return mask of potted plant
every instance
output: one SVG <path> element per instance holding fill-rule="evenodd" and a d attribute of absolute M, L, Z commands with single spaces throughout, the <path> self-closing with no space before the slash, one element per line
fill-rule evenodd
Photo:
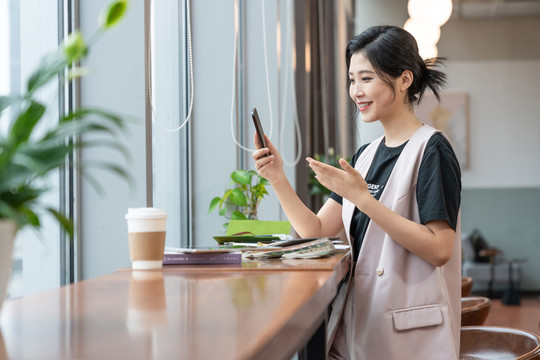
<path fill-rule="evenodd" d="M 70 220 L 54 208 L 40 205 L 41 196 L 47 191 L 47 178 L 52 173 L 65 165 L 66 156 L 76 148 L 99 146 L 115 149 L 127 157 L 126 149 L 114 139 L 123 132 L 125 122 L 117 115 L 98 109 L 82 108 L 61 117 L 54 126 L 44 127 L 43 121 L 47 110 L 46 105 L 40 102 L 37 95 L 42 88 L 64 76 L 79 76 L 82 72 L 73 65 L 87 56 L 90 46 L 78 31 L 68 36 L 56 51 L 44 56 L 35 70 L 28 79 L 25 91 L 21 94 L 0 96 L 0 115 L 9 109 L 11 119 L 6 131 L 0 132 L 0 310 L 8 283 L 15 234 L 19 229 L 29 226 L 39 229 L 41 225 L 40 219 L 44 211 L 58 220 L 62 228 L 71 235 L 73 231 L 73 226 Z M 100 19 L 100 28 L 95 35 L 99 35 L 116 24 L 123 16 L 127 8 L 128 0 L 118 0 L 110 3 L 102 13 Z M 128 179 L 129 175 L 123 167 L 110 162 L 105 162 L 100 165 Z M 84 140 L 77 138 L 81 135 L 100 135 L 100 140 Z M 96 181 L 91 181 L 98 191 L 102 190 Z M 82 169 L 91 164 L 81 163 Z"/>
<path fill-rule="evenodd" d="M 257 214 L 259 203 L 268 193 L 266 186 L 270 183 L 265 178 L 259 175 L 253 170 L 246 171 L 246 170 L 239 169 L 232 172 L 230 176 L 232 180 L 230 185 L 221 197 L 217 196 L 211 200 L 209 208 L 209 213 L 218 207 L 220 215 L 232 220 L 257 220 Z M 227 227 L 227 223 L 223 225 Z"/>

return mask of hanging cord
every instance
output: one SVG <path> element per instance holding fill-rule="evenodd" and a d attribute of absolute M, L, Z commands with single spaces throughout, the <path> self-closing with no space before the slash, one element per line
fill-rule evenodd
<path fill-rule="evenodd" d="M 292 9 L 293 0 L 288 0 L 287 5 L 288 6 L 286 24 L 287 24 L 286 35 L 285 39 L 289 42 L 286 45 L 285 64 L 284 68 L 286 76 L 286 79 L 289 79 L 292 90 L 292 96 L 293 102 L 292 106 L 293 110 L 293 117 L 296 133 L 298 151 L 296 156 L 292 163 L 283 158 L 284 164 L 289 167 L 294 167 L 299 163 L 302 152 L 302 143 L 300 126 L 298 116 L 294 73 L 291 58 L 292 60 L 293 37 L 291 30 L 293 27 L 292 19 L 293 7 Z M 285 119 L 286 113 L 285 115 L 287 100 L 287 84 L 285 81 L 282 102 L 282 112 L 281 119 Z M 280 148 L 283 148 L 285 126 L 285 122 L 282 120 L 280 130 Z"/>
<path fill-rule="evenodd" d="M 246 151 L 253 152 L 257 150 L 243 146 L 238 141 L 234 129 L 234 108 L 236 93 L 236 78 L 237 74 L 238 52 L 239 23 L 237 3 L 235 2 L 234 18 L 235 32 L 234 52 L 233 71 L 232 70 L 233 76 L 232 80 L 233 86 L 230 117 L 230 128 L 233 142 L 240 148 Z M 267 53 L 266 30 L 265 19 L 264 0 L 262 0 L 262 17 L 263 35 L 264 55 L 265 63 L 266 85 L 270 116 L 270 129 L 267 135 L 270 139 L 273 132 L 273 117 L 271 101 L 271 96 L 269 82 L 269 74 L 267 58 Z"/>
<path fill-rule="evenodd" d="M 319 38 L 320 42 L 319 46 L 320 68 L 320 72 L 322 84 L 321 89 L 321 96 L 323 132 L 323 143 L 325 156 L 328 156 L 328 151 L 330 142 L 329 137 L 328 91 L 327 83 L 326 54 L 325 43 L 324 39 L 325 33 L 324 4 L 323 0 L 318 0 L 318 18 Z"/>
<path fill-rule="evenodd" d="M 189 70 L 190 92 L 190 101 L 188 115 L 182 124 L 178 127 L 174 129 L 168 129 L 161 124 L 156 116 L 152 102 L 153 97 L 152 92 L 152 71 L 151 69 L 152 57 L 151 36 L 148 36 L 148 40 L 147 52 L 145 58 L 147 71 L 146 75 L 148 86 L 149 103 L 151 108 L 153 119 L 160 128 L 165 131 L 172 132 L 178 131 L 184 127 L 192 116 L 193 105 L 194 101 L 194 86 L 193 63 L 192 47 L 191 24 L 191 19 L 190 0 L 186 0 L 187 36 L 188 34 L 188 64 Z M 147 0 L 145 3 L 145 9 L 150 15 L 145 18 L 145 32 L 148 33 L 151 31 L 152 21 L 152 0 Z"/>
<path fill-rule="evenodd" d="M 234 130 L 234 107 L 236 91 L 237 60 L 239 31 L 238 26 L 239 22 L 237 4 L 235 3 L 234 21 L 235 25 L 235 40 L 234 47 L 233 76 L 232 81 L 233 87 L 231 103 L 230 122 L 231 133 L 233 141 L 237 146 L 244 150 L 252 152 L 256 151 L 256 149 L 247 148 L 238 142 Z M 291 55 L 287 53 L 286 60 L 285 71 L 288 63 L 290 72 L 288 72 L 291 82 L 291 86 L 293 90 L 293 98 L 294 120 L 297 138 L 298 148 L 298 153 L 294 161 L 291 163 L 283 159 L 284 165 L 292 167 L 297 165 L 300 159 L 302 151 L 302 144 L 300 128 L 298 116 L 296 97 L 296 90 L 294 82 L 294 74 L 290 60 Z M 270 116 L 270 130 L 267 135 L 271 139 L 273 128 L 273 118 L 271 98 L 268 63 L 266 33 L 265 11 L 264 0 L 262 0 L 262 6 L 261 10 L 263 33 L 263 40 L 265 67 L 266 85 Z M 290 39 L 290 45 L 287 50 L 292 51 L 292 36 L 290 32 L 292 19 L 291 13 L 291 9 L 288 10 L 287 29 L 288 34 L 287 39 Z M 283 147 L 284 129 L 283 124 L 280 129 L 280 147 Z M 285 86 L 284 99 L 283 101 L 286 105 L 287 91 L 287 87 Z M 285 118 L 285 110 L 286 106 L 283 106 L 282 115 L 282 119 Z M 288 5 L 292 7 L 290 0 Z"/>
<path fill-rule="evenodd" d="M 273 116 L 270 87 L 269 72 L 268 62 L 267 45 L 266 17 L 265 10 L 265 0 L 262 0 L 261 3 L 262 31 L 263 29 L 263 48 L 264 54 L 265 72 L 266 80 L 267 96 L 269 108 L 270 128 L 270 137 L 273 129 Z"/>

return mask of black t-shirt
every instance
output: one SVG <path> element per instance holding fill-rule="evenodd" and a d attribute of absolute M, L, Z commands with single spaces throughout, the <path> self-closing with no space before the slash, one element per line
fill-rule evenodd
<path fill-rule="evenodd" d="M 450 143 L 439 132 L 429 139 L 424 152 L 419 170 L 417 184 L 417 199 L 421 224 L 425 224 L 434 220 L 442 220 L 447 221 L 450 227 L 455 230 L 460 206 L 461 194 L 461 174 L 459 164 Z M 371 193 L 378 201 L 384 189 L 396 162 L 406 144 L 393 148 L 385 146 L 384 139 L 379 146 L 365 179 Z M 357 259 L 362 242 L 370 220 L 366 215 L 355 208 L 350 229 L 351 236 L 355 239 L 354 250 L 354 259 Z M 352 158 L 351 165 L 355 164 L 360 155 L 369 144 L 361 146 Z M 342 205 L 342 197 L 333 192 L 330 197 Z"/>

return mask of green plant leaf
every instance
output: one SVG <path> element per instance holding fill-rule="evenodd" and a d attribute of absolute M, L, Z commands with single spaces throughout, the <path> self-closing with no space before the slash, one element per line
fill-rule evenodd
<path fill-rule="evenodd" d="M 25 183 L 12 184 L 11 186 L 6 186 L 3 182 L 0 186 L 2 189 L 0 192 L 0 201 L 10 206 L 11 208 L 16 209 L 28 203 L 31 203 L 38 199 L 38 197 L 46 191 L 46 187 L 38 187 L 34 185 L 30 185 Z"/>
<path fill-rule="evenodd" d="M 0 217 L 13 219 L 17 224 L 19 229 L 24 226 L 30 225 L 36 228 L 40 228 L 40 223 L 39 218 L 35 212 L 31 210 L 29 206 L 20 206 L 16 208 L 13 207 L 6 202 L 0 200 Z"/>
<path fill-rule="evenodd" d="M 251 184 L 253 174 L 247 171 L 239 169 L 240 170 L 236 170 L 231 173 L 231 177 L 236 183 L 243 184 Z"/>
<path fill-rule="evenodd" d="M 226 214 L 226 210 L 227 212 L 226 208 L 221 208 L 219 211 L 219 215 L 221 216 L 225 216 Z"/>
<path fill-rule="evenodd" d="M 0 218 L 14 218 L 14 214 L 11 207 L 10 208 L 9 204 L 2 200 L 1 196 L 0 199 Z"/>
<path fill-rule="evenodd" d="M 9 95 L 7 96 L 0 96 L 0 113 L 1 113 L 10 106 L 21 102 L 24 101 L 24 97 L 17 95 Z"/>
<path fill-rule="evenodd" d="M 211 201 L 209 208 L 209 213 L 213 211 L 217 206 L 220 203 L 221 199 L 220 197 L 214 197 Z"/>
<path fill-rule="evenodd" d="M 71 220 L 66 217 L 55 209 L 48 207 L 50 208 L 46 208 L 46 209 L 52 216 L 56 218 L 56 219 L 68 234 L 69 236 L 73 236 L 74 230 L 73 224 Z"/>
<path fill-rule="evenodd" d="M 27 84 L 27 90 L 30 96 L 38 89 L 48 83 L 53 78 L 64 72 L 65 68 L 70 64 L 63 50 L 61 50 L 45 55 L 42 59 L 38 67 L 29 78 Z"/>
<path fill-rule="evenodd" d="M 231 220 L 247 220 L 247 217 L 242 212 L 238 211 L 234 211 L 231 216 Z"/>
<path fill-rule="evenodd" d="M 33 129 L 37 123 L 41 118 L 45 112 L 46 108 L 41 104 L 35 101 L 31 101 L 27 108 L 18 116 L 15 122 L 10 130 L 9 136 L 9 140 L 13 145 L 17 145 L 22 142 L 28 140 Z"/>
<path fill-rule="evenodd" d="M 66 127 L 68 123 L 72 126 L 93 126 L 97 129 L 98 128 L 108 129 L 111 133 L 115 128 L 118 131 L 124 130 L 126 121 L 117 115 L 100 109 L 88 108 L 83 108 L 69 114 L 62 118 L 59 122 Z M 84 119 L 84 124 L 76 125 L 72 125 L 77 122 L 75 120 Z M 85 128 L 84 131 L 88 131 Z"/>
<path fill-rule="evenodd" d="M 93 167 L 104 169 L 111 172 L 116 173 L 120 177 L 127 181 L 132 186 L 134 185 L 134 181 L 130 173 L 123 167 L 116 164 L 106 162 L 98 161 L 84 161 L 81 166 L 83 169 Z"/>
<path fill-rule="evenodd" d="M 90 141 L 82 140 L 79 141 L 73 146 L 76 147 L 88 148 L 93 147 L 104 147 L 116 150 L 123 156 L 126 161 L 131 160 L 131 154 L 126 146 L 120 143 L 116 140 L 99 139 L 99 140 Z"/>
<path fill-rule="evenodd" d="M 92 176 L 89 171 L 82 171 L 81 174 L 84 179 L 89 183 L 99 196 L 104 196 L 105 192 L 103 188 L 100 184 L 96 177 Z"/>
<path fill-rule="evenodd" d="M 28 173 L 34 173 L 38 175 L 46 174 L 48 172 L 49 168 L 48 164 L 44 164 L 43 162 L 37 160 L 33 157 L 20 153 L 16 153 L 13 157 L 12 161 L 14 165 L 18 165 L 28 171 Z M 19 171 L 23 171 L 20 168 Z"/>
<path fill-rule="evenodd" d="M 25 207 L 23 207 L 21 212 L 20 212 L 25 219 L 24 221 L 28 223 L 32 226 L 36 228 L 40 228 L 40 221 L 38 215 L 33 211 L 29 208 Z"/>
<path fill-rule="evenodd" d="M 46 134 L 44 138 L 45 140 L 52 139 L 57 140 L 64 139 L 68 137 L 77 136 L 88 133 L 108 135 L 116 139 L 119 135 L 119 131 L 115 127 L 110 124 L 102 123 L 87 119 L 80 121 L 73 121 L 65 123 L 61 123 Z"/>
<path fill-rule="evenodd" d="M 232 193 L 233 189 L 227 189 L 224 194 L 222 198 L 221 197 L 220 205 L 220 209 L 223 205 L 227 200 L 231 193 Z"/>
<path fill-rule="evenodd" d="M 227 199 L 233 204 L 237 206 L 246 206 L 248 202 L 247 198 L 243 191 L 238 188 L 234 188 Z"/>
<path fill-rule="evenodd" d="M 69 34 L 65 39 L 62 45 L 63 51 L 66 57 L 66 60 L 68 64 L 75 62 L 86 56 L 88 52 L 88 48 L 82 35 L 78 30 Z"/>
<path fill-rule="evenodd" d="M 101 12 L 100 17 L 99 24 L 102 29 L 107 29 L 117 24 L 122 18 L 127 10 L 128 2 L 127 0 L 118 0 L 112 2 Z"/>

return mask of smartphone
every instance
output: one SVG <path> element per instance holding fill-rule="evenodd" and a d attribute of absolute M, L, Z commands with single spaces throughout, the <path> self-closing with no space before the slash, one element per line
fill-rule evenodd
<path fill-rule="evenodd" d="M 258 113 L 256 108 L 252 108 L 251 114 L 253 121 L 257 134 L 259 141 L 259 142 L 263 148 L 267 147 L 266 140 L 265 142 L 264 132 L 259 118 Z M 268 156 L 268 153 L 263 156 Z"/>

